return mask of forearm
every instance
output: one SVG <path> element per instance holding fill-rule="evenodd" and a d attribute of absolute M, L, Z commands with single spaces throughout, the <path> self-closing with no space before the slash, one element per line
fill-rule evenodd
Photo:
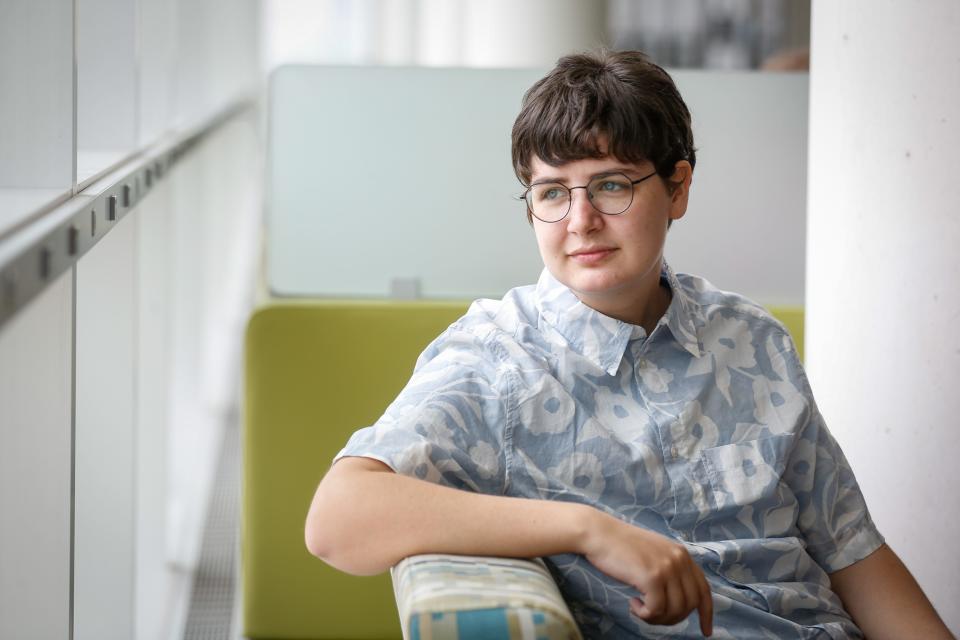
<path fill-rule="evenodd" d="M 405 557 L 420 553 L 446 553 L 530 557 L 580 551 L 581 540 L 588 526 L 587 520 L 602 514 L 580 504 L 523 499 L 470 493 L 395 474 L 379 462 L 364 458 L 346 458 L 335 464 L 317 489 L 306 522 L 306 543 L 311 552 L 333 566 L 349 573 L 367 575 L 383 572 Z"/>
<path fill-rule="evenodd" d="M 309 551 L 338 569 L 360 575 L 380 573 L 407 556 L 424 553 L 530 557 L 569 553 L 581 554 L 602 572 L 637 589 L 644 597 L 631 599 L 631 612 L 652 624 L 673 624 L 685 618 L 694 609 L 699 609 L 701 631 L 709 636 L 712 626 L 712 598 L 704 575 L 684 547 L 667 538 L 623 522 L 600 511 L 581 504 L 485 495 L 462 491 L 395 474 L 385 464 L 366 458 L 347 458 L 337 462 L 319 485 L 306 520 L 305 535 Z"/>
<path fill-rule="evenodd" d="M 905 566 L 888 546 L 884 545 L 865 559 L 830 575 L 831 586 L 841 599 L 845 607 L 869 640 L 897 639 L 911 637 L 934 640 L 954 638 Z"/>

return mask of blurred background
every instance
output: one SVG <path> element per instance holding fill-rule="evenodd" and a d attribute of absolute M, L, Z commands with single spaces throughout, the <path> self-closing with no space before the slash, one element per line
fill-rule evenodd
<path fill-rule="evenodd" d="M 284 63 L 372 64 L 487 67 L 541 67 L 571 50 L 571 46 L 592 47 L 602 45 L 618 49 L 641 49 L 663 66 L 681 68 L 729 69 L 759 69 L 777 54 L 806 51 L 809 45 L 810 2 L 786 0 L 611 0 L 587 2 L 576 0 L 513 2 L 504 1 L 392 0 L 318 0 L 264 1 L 264 61 L 268 69 Z"/>
<path fill-rule="evenodd" d="M 50 0 L 0 0 L 0 638 L 244 638 L 241 553 L 244 336 L 252 313 L 265 305 L 331 298 L 373 300 L 467 300 L 535 281 L 541 267 L 509 164 L 509 130 L 524 90 L 563 54 L 599 47 L 641 49 L 671 71 L 692 110 L 699 162 L 689 214 L 671 230 L 666 256 L 676 270 L 703 274 L 719 286 L 801 314 L 807 370 L 823 411 L 859 477 L 875 519 L 953 629 L 960 632 L 959 560 L 942 553 L 942 541 L 960 535 L 960 501 L 948 488 L 955 456 L 960 453 L 953 388 L 960 383 L 959 291 L 960 188 L 949 171 L 960 132 L 953 108 L 960 100 L 959 10 L 954 2 L 813 2 L 796 0 Z M 317 480 L 330 461 L 317 459 Z"/>

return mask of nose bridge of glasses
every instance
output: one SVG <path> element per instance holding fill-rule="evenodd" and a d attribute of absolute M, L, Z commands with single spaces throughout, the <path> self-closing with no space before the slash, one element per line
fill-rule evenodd
<path fill-rule="evenodd" d="M 581 212 L 591 216 L 602 212 L 596 205 L 594 199 L 594 195 L 589 184 L 568 188 L 568 200 L 567 215 L 577 215 L 577 205 L 574 198 L 574 191 L 578 189 L 584 190 L 586 196 L 581 203 L 580 208 Z"/>
<path fill-rule="evenodd" d="M 573 192 L 578 189 L 581 189 L 585 191 L 588 201 L 593 202 L 595 195 L 590 187 L 592 186 L 592 183 L 590 184 L 572 187 L 567 188 L 568 192 L 568 197 L 570 201 L 572 207 L 573 196 Z"/>

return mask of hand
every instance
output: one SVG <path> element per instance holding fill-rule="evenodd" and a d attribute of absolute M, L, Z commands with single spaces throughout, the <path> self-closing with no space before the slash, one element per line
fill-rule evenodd
<path fill-rule="evenodd" d="M 608 575 L 635 588 L 643 594 L 643 599 L 631 599 L 630 607 L 633 614 L 652 624 L 665 625 L 679 623 L 695 609 L 699 611 L 700 629 L 705 636 L 711 635 L 713 607 L 711 592 L 702 571 L 684 547 L 663 536 L 623 522 L 596 510 L 597 516 L 584 539 L 582 553 L 589 562 Z"/>

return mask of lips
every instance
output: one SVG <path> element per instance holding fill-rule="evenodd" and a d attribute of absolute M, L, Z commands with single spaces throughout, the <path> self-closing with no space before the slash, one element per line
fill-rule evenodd
<path fill-rule="evenodd" d="M 579 249 L 570 253 L 569 257 L 579 263 L 584 264 L 594 264 L 602 261 L 614 252 L 617 248 L 609 247 L 604 247 L 598 246 Z"/>

